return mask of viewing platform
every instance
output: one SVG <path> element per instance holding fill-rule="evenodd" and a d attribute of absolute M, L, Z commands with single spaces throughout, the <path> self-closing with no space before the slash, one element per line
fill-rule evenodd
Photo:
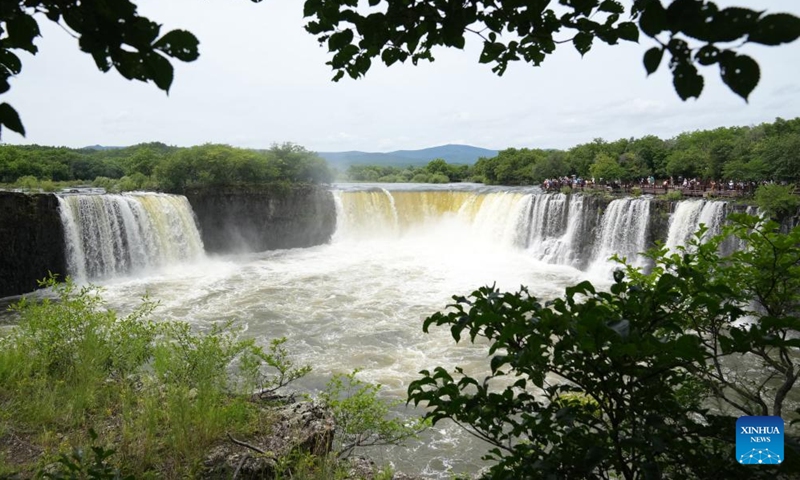
<path fill-rule="evenodd" d="M 754 191 L 747 189 L 735 189 L 731 190 L 714 188 L 691 188 L 674 185 L 665 187 L 652 185 L 613 186 L 607 185 L 586 185 L 584 186 L 570 187 L 575 191 L 604 191 L 612 193 L 617 193 L 628 194 L 634 189 L 639 189 L 643 195 L 649 195 L 660 196 L 675 192 L 679 193 L 684 197 L 705 198 L 703 197 L 726 198 L 738 198 L 752 196 Z"/>

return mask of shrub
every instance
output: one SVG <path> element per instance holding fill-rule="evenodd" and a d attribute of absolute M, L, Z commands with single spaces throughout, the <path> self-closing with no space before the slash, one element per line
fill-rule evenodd
<path fill-rule="evenodd" d="M 429 175 L 425 173 L 416 173 L 411 179 L 411 183 L 430 183 L 430 175 Z"/>
<path fill-rule="evenodd" d="M 34 176 L 30 175 L 26 175 L 18 178 L 14 184 L 17 187 L 22 188 L 27 190 L 31 190 L 38 189 L 40 181 Z"/>
<path fill-rule="evenodd" d="M 668 201 L 678 201 L 682 200 L 683 196 L 682 192 L 678 190 L 674 190 L 667 193 L 663 196 L 664 199 Z"/>
<path fill-rule="evenodd" d="M 450 182 L 450 178 L 446 175 L 441 173 L 435 173 L 429 176 L 429 183 L 441 184 L 448 183 Z"/>
<path fill-rule="evenodd" d="M 755 193 L 755 199 L 756 203 L 761 210 L 771 218 L 780 219 L 795 214 L 800 206 L 800 197 L 794 194 L 794 185 L 765 184 L 759 186 Z"/>
<path fill-rule="evenodd" d="M 332 411 L 336 425 L 335 449 L 339 457 L 348 457 L 355 448 L 385 445 L 396 445 L 415 437 L 426 427 L 427 423 L 420 419 L 404 422 L 390 414 L 390 409 L 399 405 L 400 401 L 392 402 L 381 400 L 378 396 L 381 386 L 364 382 L 356 378 L 357 370 L 349 374 L 338 374 L 333 376 L 320 396 L 321 401 Z"/>

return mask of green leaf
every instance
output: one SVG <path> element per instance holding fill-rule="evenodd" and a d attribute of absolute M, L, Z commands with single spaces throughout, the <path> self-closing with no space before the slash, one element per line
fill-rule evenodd
<path fill-rule="evenodd" d="M 640 29 L 647 35 L 653 37 L 667 29 L 667 16 L 666 11 L 659 0 L 653 0 L 646 5 L 640 17 Z"/>
<path fill-rule="evenodd" d="M 720 55 L 719 61 L 721 77 L 725 84 L 733 91 L 747 101 L 749 95 L 758 83 L 760 79 L 760 69 L 756 61 L 745 55 Z"/>
<path fill-rule="evenodd" d="M 484 42 L 484 47 L 482 52 L 479 58 L 479 63 L 489 63 L 496 60 L 505 50 L 505 46 L 501 43 L 493 42 Z"/>
<path fill-rule="evenodd" d="M 498 355 L 491 358 L 490 366 L 492 373 L 496 373 L 504 364 L 508 363 L 508 357 L 503 355 Z"/>
<path fill-rule="evenodd" d="M 674 354 L 678 357 L 687 360 L 701 361 L 703 353 L 699 338 L 693 335 L 683 335 L 674 342 Z"/>
<path fill-rule="evenodd" d="M 15 132 L 19 133 L 20 135 L 25 136 L 25 130 L 18 114 L 14 108 L 7 103 L 2 103 L 0 106 L 0 125 L 4 126 Z"/>
<path fill-rule="evenodd" d="M 399 53 L 397 49 L 391 48 L 387 48 L 382 52 L 381 57 L 382 61 L 388 66 L 390 66 L 396 62 L 399 58 Z"/>
<path fill-rule="evenodd" d="M 145 64 L 145 67 L 148 77 L 152 79 L 159 88 L 168 92 L 173 80 L 174 73 L 173 68 L 169 61 L 164 57 L 157 53 L 154 52 L 147 55 L 144 60 Z"/>
<path fill-rule="evenodd" d="M 630 22 L 623 22 L 618 25 L 616 30 L 619 38 L 630 41 L 634 42 L 638 42 L 639 34 L 639 29 L 634 23 Z"/>
<path fill-rule="evenodd" d="M 158 37 L 160 30 L 160 25 L 144 17 L 136 16 L 127 20 L 123 30 L 123 36 L 124 42 L 132 46 L 141 51 L 145 49 L 150 48 L 153 43 Z M 122 2 L 114 2 L 117 3 L 124 3 Z"/>
<path fill-rule="evenodd" d="M 731 42 L 747 35 L 755 26 L 759 16 L 758 12 L 749 9 L 732 7 L 719 11 L 714 17 L 710 25 L 709 36 L 713 38 L 707 39 L 708 40 L 719 42 Z"/>
<path fill-rule="evenodd" d="M 651 47 L 644 55 L 643 62 L 648 75 L 654 73 L 658 68 L 663 57 L 664 51 L 662 48 L 656 47 Z"/>
<path fill-rule="evenodd" d="M 719 49 L 713 45 L 709 44 L 704 46 L 699 49 L 695 57 L 700 64 L 704 66 L 712 65 L 718 61 L 719 53 Z"/>
<path fill-rule="evenodd" d="M 703 12 L 703 3 L 697 0 L 672 0 L 666 11 L 666 24 L 668 29 L 673 33 L 682 32 L 695 38 L 703 39 L 703 30 L 707 30 Z"/>
<path fill-rule="evenodd" d="M 145 81 L 150 77 L 144 72 L 141 56 L 133 52 L 121 51 L 115 59 L 114 61 L 114 65 L 119 73 L 127 79 L 135 79 Z"/>
<path fill-rule="evenodd" d="M 353 30 L 347 29 L 333 34 L 328 40 L 328 47 L 331 52 L 340 50 L 346 46 L 352 43 L 354 36 Z"/>
<path fill-rule="evenodd" d="M 693 97 L 697 99 L 703 90 L 704 82 L 703 77 L 698 74 L 696 67 L 687 61 L 679 61 L 673 69 L 673 84 L 676 91 L 682 100 L 686 100 Z"/>
<path fill-rule="evenodd" d="M 12 52 L 6 49 L 0 49 L 0 64 L 2 64 L 11 75 L 15 75 L 20 73 L 21 69 L 21 62 L 17 56 Z"/>
<path fill-rule="evenodd" d="M 748 41 L 769 45 L 776 45 L 793 42 L 800 36 L 800 18 L 785 13 L 766 15 L 758 21 L 754 29 L 748 37 Z"/>
<path fill-rule="evenodd" d="M 13 48 L 19 48 L 27 51 L 33 54 L 37 53 L 37 48 L 33 43 L 33 39 L 40 35 L 38 24 L 32 16 L 25 14 L 16 16 L 11 20 L 6 20 L 5 23 L 8 37 L 4 40 L 5 46 Z"/>
<path fill-rule="evenodd" d="M 198 46 L 199 42 L 197 38 L 190 32 L 183 30 L 172 30 L 161 37 L 153 46 L 155 49 L 159 49 L 167 55 L 178 59 L 182 61 L 189 62 L 196 60 L 199 56 Z"/>
<path fill-rule="evenodd" d="M 584 32 L 578 32 L 573 39 L 573 43 L 576 49 L 582 56 L 590 50 L 594 38 L 591 34 Z"/>
<path fill-rule="evenodd" d="M 625 12 L 625 8 L 622 4 L 615 0 L 604 0 L 598 7 L 599 10 L 611 13 L 621 14 Z"/>

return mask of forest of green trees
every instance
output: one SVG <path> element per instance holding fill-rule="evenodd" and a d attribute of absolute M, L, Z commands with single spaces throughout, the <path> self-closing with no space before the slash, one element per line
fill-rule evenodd
<path fill-rule="evenodd" d="M 600 139 L 564 150 L 544 149 L 511 148 L 500 151 L 496 157 L 479 159 L 474 165 L 450 165 L 438 158 L 422 168 L 403 168 L 380 166 L 351 166 L 346 173 L 350 181 L 409 182 L 441 183 L 466 181 L 503 185 L 536 185 L 547 179 L 574 175 L 585 178 L 601 178 L 631 182 L 651 175 L 657 178 L 680 177 L 743 182 L 769 180 L 797 183 L 800 179 L 800 118 L 786 120 L 780 119 L 755 126 L 729 127 L 683 133 L 667 140 L 650 135 L 639 138 L 621 139 L 610 142 Z"/>
<path fill-rule="evenodd" d="M 324 183 L 332 181 L 333 174 L 324 159 L 300 146 L 288 143 L 273 146 L 267 150 L 252 150 L 214 144 L 183 148 L 168 146 L 161 143 L 147 143 L 124 148 L 92 149 L 94 148 L 72 149 L 63 147 L 0 145 L 0 183 L 26 188 L 41 188 L 51 190 L 71 184 L 90 184 L 111 191 L 125 191 L 142 189 L 181 192 L 190 187 L 293 182 Z"/>
<path fill-rule="evenodd" d="M 652 135 L 613 141 L 599 139 L 564 150 L 516 148 L 503 149 L 496 157 L 479 159 L 474 165 L 452 164 L 437 158 L 422 167 L 402 167 L 382 165 L 353 165 L 337 176 L 340 180 L 360 182 L 421 183 L 473 182 L 497 185 L 536 185 L 548 179 L 570 176 L 631 182 L 652 176 L 658 179 L 677 177 L 742 182 L 772 181 L 800 184 L 800 117 L 789 120 L 780 119 L 755 126 L 729 127 L 683 133 L 665 140 Z M 168 146 L 161 143 L 146 143 L 129 147 L 105 149 L 0 145 L 0 183 L 17 187 L 53 190 L 71 183 L 91 184 L 113 192 L 141 189 L 181 192 L 190 187 L 290 182 L 330 183 L 336 174 L 320 156 L 302 147 L 288 143 L 273 146 L 267 150 L 252 150 L 213 144 L 184 148 Z"/>

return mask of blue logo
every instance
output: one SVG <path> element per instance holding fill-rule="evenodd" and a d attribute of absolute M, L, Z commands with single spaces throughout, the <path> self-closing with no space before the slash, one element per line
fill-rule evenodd
<path fill-rule="evenodd" d="M 781 464 L 784 460 L 784 420 L 778 416 L 741 416 L 736 423 L 736 458 L 739 463 L 748 465 L 769 464 Z"/>

